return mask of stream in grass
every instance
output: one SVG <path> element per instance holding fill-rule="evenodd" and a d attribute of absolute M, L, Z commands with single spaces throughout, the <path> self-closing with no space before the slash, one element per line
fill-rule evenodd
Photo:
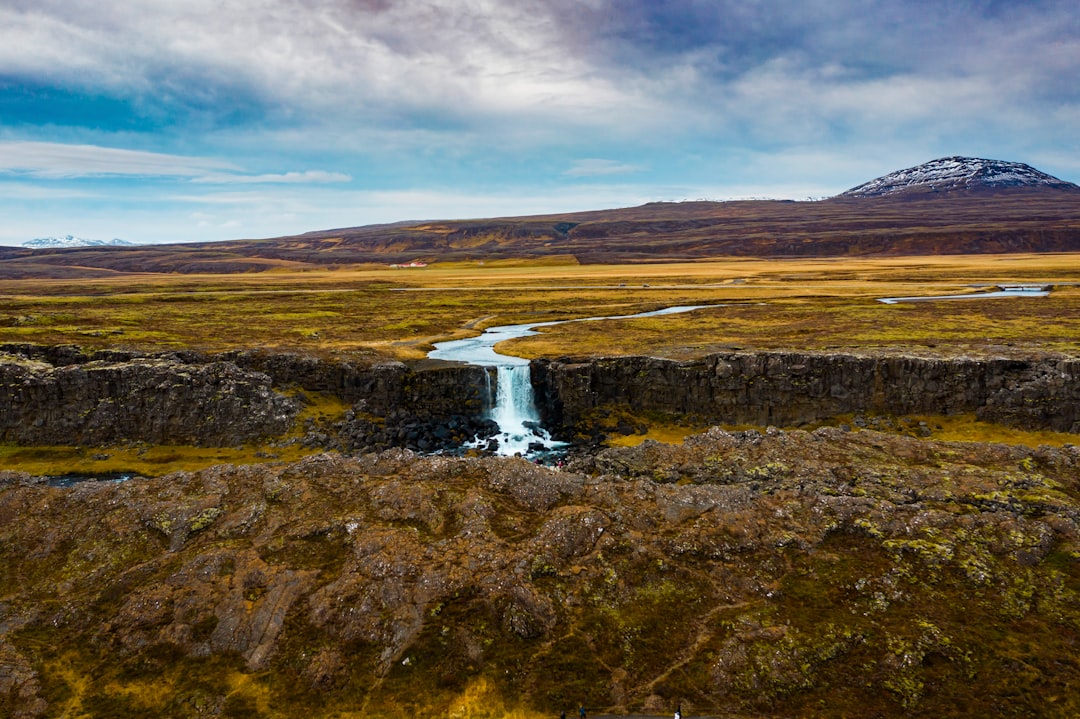
<path fill-rule="evenodd" d="M 46 482 L 49 486 L 56 487 L 71 487 L 77 484 L 90 481 L 94 482 L 113 483 L 120 483 L 129 480 L 136 475 L 133 473 L 125 473 L 116 472 L 112 473 L 90 474 L 73 474 L 55 475 L 47 476 Z"/>
<path fill-rule="evenodd" d="M 1004 287 L 996 291 L 982 292 L 954 295 L 901 297 L 879 298 L 878 301 L 886 304 L 890 304 L 947 300 L 968 300 L 989 299 L 1009 297 L 1047 297 L 1051 292 L 1041 286 L 1016 286 L 1014 287 Z"/>
<path fill-rule="evenodd" d="M 490 327 L 477 337 L 436 343 L 435 348 L 428 354 L 428 358 L 462 362 L 496 369 L 495 398 L 488 416 L 499 425 L 497 454 L 512 456 L 516 454 L 541 458 L 556 453 L 567 445 L 552 438 L 542 425 L 531 382 L 529 360 L 499 353 L 495 348 L 498 343 L 512 339 L 537 335 L 537 328 L 575 322 L 641 318 L 688 312 L 718 305 L 690 305 L 669 307 L 654 311 L 628 315 L 581 318 Z"/>

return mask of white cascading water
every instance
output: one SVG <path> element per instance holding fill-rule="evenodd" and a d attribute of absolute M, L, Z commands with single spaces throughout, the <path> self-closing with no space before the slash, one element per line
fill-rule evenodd
<path fill-rule="evenodd" d="M 437 343 L 427 357 L 497 368 L 496 397 L 489 415 L 500 427 L 497 453 L 503 455 L 520 455 L 541 454 L 562 448 L 566 443 L 554 441 L 541 425 L 532 387 L 528 360 L 498 353 L 493 347 L 501 341 L 538 334 L 532 328 L 572 322 L 645 317 L 686 312 L 708 305 L 670 307 L 653 312 L 612 317 L 601 317 L 490 327 L 477 337 Z M 543 450 L 529 450 L 538 444 L 543 445 Z"/>
<path fill-rule="evenodd" d="M 540 442 L 548 450 L 555 448 L 550 436 L 541 426 L 530 377 L 529 364 L 497 365 L 496 397 L 490 416 L 500 427 L 501 432 L 498 437 L 500 454 L 513 455 L 518 453 L 525 455 L 529 452 L 530 446 Z"/>

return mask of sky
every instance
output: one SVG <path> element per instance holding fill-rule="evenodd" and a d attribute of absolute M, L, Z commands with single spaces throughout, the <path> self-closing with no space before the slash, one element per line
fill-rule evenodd
<path fill-rule="evenodd" d="M 953 154 L 1023 162 L 1063 179 L 1080 183 L 1080 15 L 1073 0 L 712 0 L 116 0 L 0 0 L 0 245 L 64 235 L 147 243 L 257 238 L 394 221 L 504 216 L 631 206 L 651 201 L 826 197 L 892 171 Z"/>

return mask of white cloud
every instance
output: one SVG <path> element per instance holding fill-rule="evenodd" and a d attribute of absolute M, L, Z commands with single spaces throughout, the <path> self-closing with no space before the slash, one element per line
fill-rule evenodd
<path fill-rule="evenodd" d="M 313 184 L 342 183 L 351 181 L 352 177 L 348 174 L 324 171 L 306 171 L 275 174 L 248 175 L 236 174 L 220 174 L 208 175 L 194 178 L 192 182 L 211 184 Z"/>
<path fill-rule="evenodd" d="M 80 145 L 40 142 L 0 142 L 0 172 L 24 173 L 43 178 L 67 178 L 97 176 L 146 176 L 189 177 L 227 170 L 239 170 L 233 163 L 217 159 L 183 156 L 89 145 Z"/>
<path fill-rule="evenodd" d="M 634 173 L 640 171 L 640 167 L 616 161 L 596 158 L 588 158 L 575 161 L 571 167 L 561 174 L 570 177 L 592 177 Z"/>
<path fill-rule="evenodd" d="M 119 176 L 187 178 L 192 182 L 210 184 L 321 184 L 350 182 L 353 177 L 343 173 L 315 170 L 260 174 L 244 174 L 239 166 L 223 160 L 85 145 L 37 142 L 0 142 L 0 172 L 32 176 L 44 179 L 62 179 Z M 50 190 L 23 184 L 17 191 L 28 197 L 79 197 L 88 195 L 70 190 Z"/>
<path fill-rule="evenodd" d="M 82 189 L 72 188 L 42 186 L 18 182 L 4 182 L 0 187 L 0 194 L 7 200 L 49 201 L 90 199 L 101 196 Z"/>
<path fill-rule="evenodd" d="M 58 198 L 81 178 L 136 177 L 111 199 L 146 212 L 146 227 L 98 235 L 208 238 L 184 228 L 237 221 L 236 233 L 253 236 L 421 217 L 484 216 L 630 205 L 648 200 L 832 194 L 895 169 L 947 154 L 971 154 L 1074 169 L 1079 161 L 1080 86 L 1075 81 L 1080 55 L 1075 9 L 1066 1 L 1011 4 L 963 3 L 943 7 L 843 0 L 797 9 L 787 0 L 657 3 L 653 0 L 128 0 L 113 4 L 90 0 L 4 0 L 0 9 L 0 75 L 25 84 L 24 117 L 0 117 L 0 137 L 73 140 L 93 144 L 0 141 L 0 172 L 10 200 Z M 133 138 L 139 145 L 235 158 L 221 159 L 116 149 Z M 207 210 L 204 218 L 161 214 L 154 203 Z M 360 186 L 418 188 L 416 192 L 357 192 Z M 105 193 L 122 182 L 82 184 L 80 188 Z M 109 126 L 111 115 L 123 115 L 120 130 Z M 289 167 L 319 168 L 328 156 L 335 171 Z M 75 225 L 68 232 L 93 235 Z"/>
<path fill-rule="evenodd" d="M 576 51 L 557 3 L 524 3 L 487 0 L 438 0 L 358 3 L 341 0 L 240 0 L 224 4 L 210 0 L 131 0 L 118 4 L 98 4 L 76 0 L 38 0 L 30 11 L 0 9 L 0 74 L 47 78 L 91 90 L 107 89 L 143 103 L 198 103 L 201 94 L 225 105 L 239 100 L 229 90 L 240 90 L 270 109 L 388 119 L 406 112 L 436 112 L 432 120 L 515 115 L 562 118 L 564 122 L 605 123 L 614 109 L 661 110 L 646 98 L 599 72 Z M 643 117 L 639 112 L 623 115 L 624 120 Z"/>
<path fill-rule="evenodd" d="M 977 3 L 935 8 L 839 0 L 800 10 L 785 2 L 672 3 L 662 10 L 644 0 L 362 0 L 186 0 L 130 0 L 113 4 L 74 0 L 11 0 L 0 11 L 0 74 L 106 93 L 131 104 L 134 112 L 183 118 L 184 112 L 204 113 L 219 127 L 248 122 L 294 127 L 316 124 L 359 131 L 440 129 L 444 143 L 460 132 L 551 143 L 565 142 L 567 127 L 600 130 L 606 139 L 648 136 L 660 128 L 666 137 L 753 127 L 752 137 L 777 143 L 823 136 L 837 125 L 865 132 L 872 121 L 895 129 L 978 121 L 1013 129 L 1020 115 L 1043 119 L 1044 113 L 1030 99 L 1043 91 L 1074 97 L 1078 45 L 1066 19 L 1075 16 L 1061 3 L 1035 3 L 1000 14 Z M 997 113 L 989 117 L 988 97 L 1000 101 Z M 667 23 L 700 23 L 684 29 Z"/>

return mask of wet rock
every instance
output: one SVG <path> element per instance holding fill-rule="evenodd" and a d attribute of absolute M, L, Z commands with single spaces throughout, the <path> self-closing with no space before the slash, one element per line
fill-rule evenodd
<path fill-rule="evenodd" d="M 379 450 L 394 446 L 404 446 L 427 452 L 460 448 L 465 443 L 484 439 L 498 433 L 498 425 L 492 420 L 477 416 L 454 415 L 423 419 L 404 411 L 398 411 L 384 418 L 360 417 L 355 415 L 333 425 L 332 434 L 324 433 L 316 439 L 313 445 L 339 449 L 350 452 Z"/>

